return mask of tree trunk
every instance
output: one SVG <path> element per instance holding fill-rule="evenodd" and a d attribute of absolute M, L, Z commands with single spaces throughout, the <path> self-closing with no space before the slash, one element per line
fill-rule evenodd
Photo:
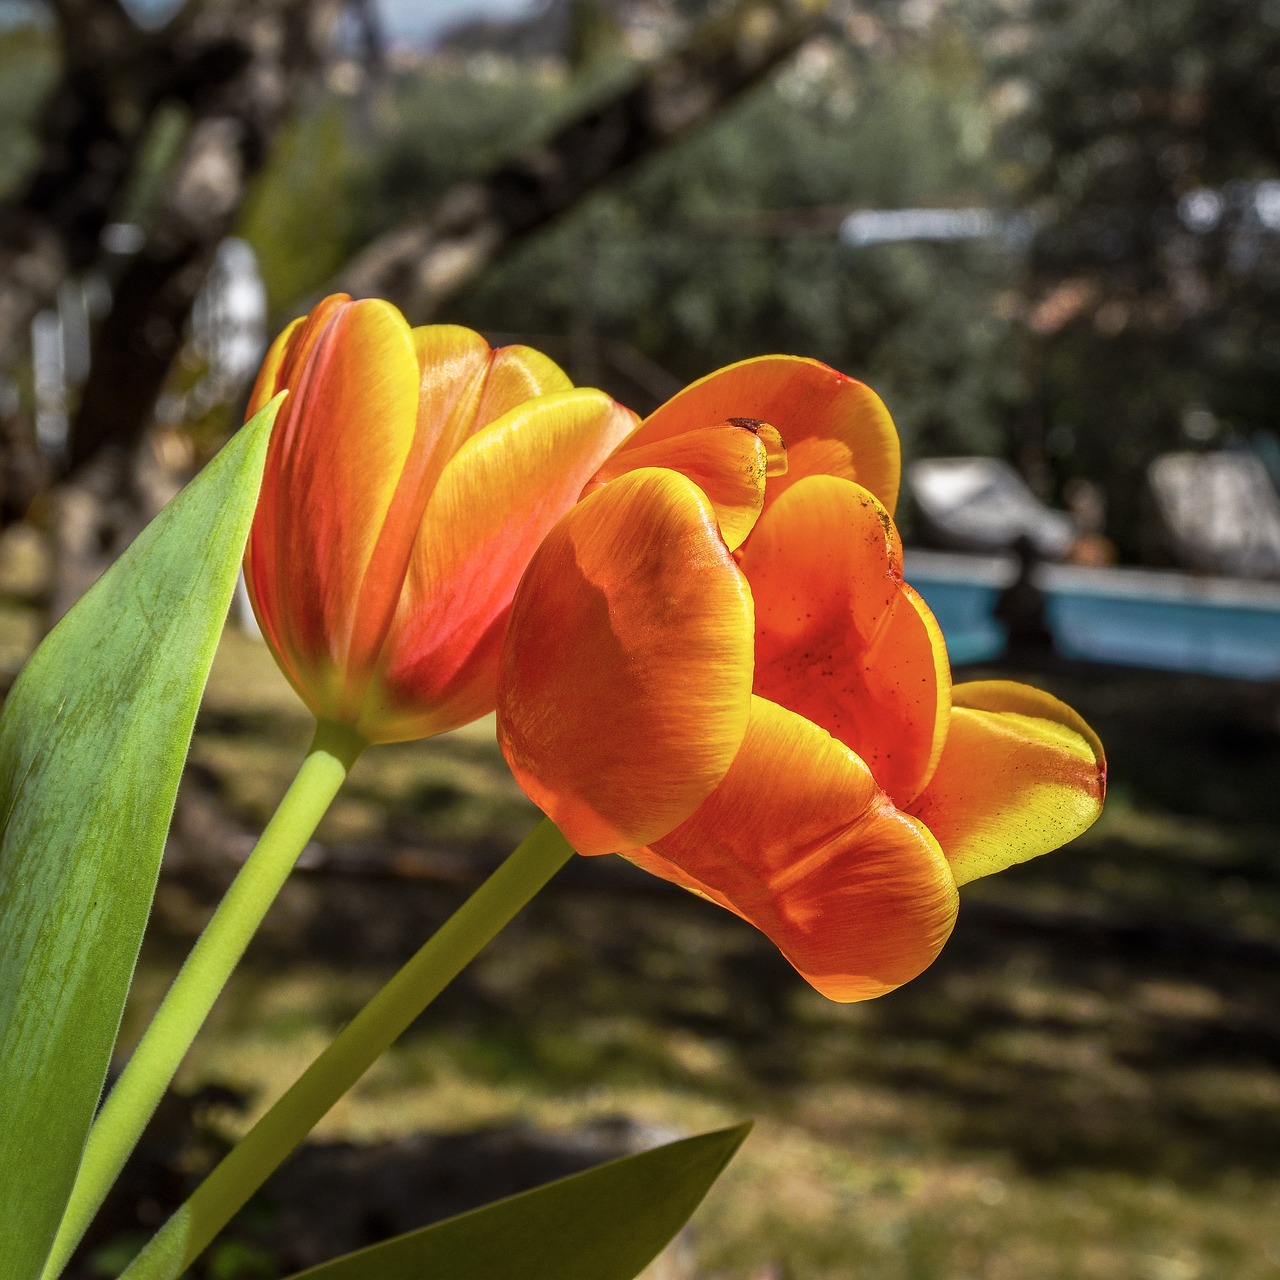
<path fill-rule="evenodd" d="M 51 614 L 55 621 L 152 514 L 137 485 L 138 449 L 168 371 L 182 343 L 189 314 L 219 245 L 232 228 L 250 182 L 266 161 L 274 138 L 318 58 L 341 0 L 227 0 L 184 9 L 148 52 L 149 79 L 134 104 L 149 116 L 160 101 L 179 99 L 191 113 L 185 143 L 167 189 L 148 221 L 146 240 L 117 279 L 110 309 L 95 335 L 89 372 L 71 426 L 66 458 L 52 479 L 60 480 L 53 497 L 55 559 Z M 104 190 L 95 208 L 95 243 L 114 206 Z M 116 186 L 121 189 L 128 175 L 122 165 Z"/>
<path fill-rule="evenodd" d="M 63 54 L 62 74 L 42 110 L 38 128 L 39 162 L 20 194 L 0 205 L 0 369 L 13 367 L 23 350 L 34 314 L 53 303 L 64 280 L 82 275 L 101 260 L 103 229 L 118 216 L 159 106 L 167 100 L 192 104 L 243 73 L 248 51 L 231 20 L 212 30 L 195 0 L 161 31 L 144 31 L 135 24 L 117 0 L 54 0 Z M 65 471 L 39 451 L 30 423 L 11 411 L 0 422 L 5 464 L 0 471 L 0 524 L 20 518 L 34 497 Z"/>
<path fill-rule="evenodd" d="M 63 53 L 63 73 L 41 112 L 38 130 L 40 162 L 19 196 L 0 205 L 0 365 L 8 364 L 35 311 L 53 301 L 60 283 L 69 273 L 86 269 L 98 255 L 101 235 L 130 172 L 151 114 L 146 100 L 152 75 L 147 65 L 155 53 L 153 40 L 138 29 L 116 0 L 58 0 L 57 12 Z"/>
<path fill-rule="evenodd" d="M 282 0 L 274 5 L 249 1 L 210 12 L 215 29 L 204 38 L 242 41 L 244 56 L 239 73 L 218 84 L 193 103 L 193 124 L 170 186 L 148 230 L 147 241 L 124 270 L 96 339 L 89 373 L 71 429 L 69 463 L 73 473 L 109 445 L 133 450 L 147 427 L 165 378 L 183 342 L 187 320 L 220 243 L 232 230 L 248 187 L 268 159 L 274 137 L 290 112 L 308 76 L 319 60 L 329 27 L 341 4 L 336 0 Z"/>
<path fill-rule="evenodd" d="M 0 369 L 12 368 L 24 347 L 33 316 L 55 300 L 59 287 L 69 275 L 86 270 L 99 253 L 100 239 L 135 161 L 151 112 L 139 98 L 152 43 L 135 25 L 116 0 L 60 0 L 54 7 L 59 21 L 63 62 L 61 77 L 44 106 L 38 122 L 39 162 L 20 194 L 0 204 Z M 0 519 L 6 524 L 19 517 L 52 477 L 50 464 L 37 447 L 32 426 L 15 410 L 8 411 L 0 422 L 5 461 L 0 479 Z"/>

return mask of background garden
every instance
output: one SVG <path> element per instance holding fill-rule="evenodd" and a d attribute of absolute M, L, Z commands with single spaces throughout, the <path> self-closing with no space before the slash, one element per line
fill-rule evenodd
<path fill-rule="evenodd" d="M 232 430 L 264 339 L 334 286 L 391 297 L 415 320 L 447 320 L 534 344 L 643 413 L 694 376 L 762 350 L 814 355 L 870 382 L 902 429 L 906 459 L 978 454 L 1009 460 L 1040 502 L 1061 508 L 1082 479 L 1101 495 L 1107 552 L 1127 565 L 1171 565 L 1176 557 L 1146 484 L 1151 460 L 1173 450 L 1280 459 L 1280 7 L 1232 0 L 901 0 L 842 4 L 633 0 L 467 7 L 433 22 L 411 7 L 318 0 L 191 0 L 183 7 L 56 0 L 0 6 L 0 667 L 7 685 L 46 627 Z M 1071 848 L 968 889 L 955 936 L 931 971 L 902 991 L 863 1006 L 828 1005 L 748 926 L 611 858 L 573 864 L 336 1110 L 200 1267 L 208 1278 L 270 1277 L 656 1140 L 755 1115 L 757 1131 L 656 1275 L 671 1280 L 1267 1277 L 1280 1270 L 1280 798 L 1280 683 L 1074 660 L 1041 648 L 979 668 L 1051 687 L 1093 722 L 1109 751 L 1111 787 L 1103 819 Z M 483 722 L 437 740 L 369 752 L 273 912 L 76 1265 L 82 1277 L 113 1275 L 216 1158 L 533 823 Z M 127 1049 L 283 791 L 306 744 L 309 720 L 241 615 L 229 624 L 200 720 L 121 1049 Z M 867 214 L 982 210 L 977 233 L 925 240 Z M 906 508 L 907 538 L 928 532 Z"/>

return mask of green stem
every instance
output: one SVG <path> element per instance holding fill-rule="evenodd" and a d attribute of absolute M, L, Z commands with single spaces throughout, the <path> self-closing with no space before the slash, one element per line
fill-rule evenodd
<path fill-rule="evenodd" d="M 364 741 L 342 726 L 322 722 L 293 783 L 190 953 L 108 1097 L 92 1127 L 74 1186 L 41 1280 L 52 1280 L 61 1273 L 124 1165 L 225 984 L 364 745 Z"/>
<path fill-rule="evenodd" d="M 127 1268 L 120 1280 L 175 1280 L 326 1113 L 428 1005 L 574 854 L 550 820 L 544 820 L 394 977 L 374 997 L 224 1159 Z"/>

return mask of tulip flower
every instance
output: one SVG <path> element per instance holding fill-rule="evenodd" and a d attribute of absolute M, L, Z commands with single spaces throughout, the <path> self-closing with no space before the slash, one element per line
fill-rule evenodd
<path fill-rule="evenodd" d="M 574 388 L 554 362 L 524 346 L 491 349 L 481 336 L 462 327 L 439 325 L 412 329 L 391 304 L 334 296 L 282 332 L 266 358 L 248 407 L 251 415 L 281 390 L 289 390 L 275 425 L 245 563 L 248 588 L 262 631 L 285 674 L 318 720 L 345 725 L 367 742 L 415 739 L 465 723 L 493 709 L 499 653 L 513 591 L 534 549 L 612 452 L 635 429 L 635 416 L 598 391 Z"/>
<path fill-rule="evenodd" d="M 884 405 L 864 386 L 814 361 L 769 356 L 721 370 L 677 395 L 653 414 L 604 467 L 535 553 L 517 593 L 502 657 L 498 699 L 500 743 L 519 782 L 583 855 L 613 852 L 727 908 L 763 930 L 814 988 L 841 1002 L 878 996 L 917 975 L 936 957 L 954 925 L 959 885 L 1060 846 L 1099 814 L 1106 780 L 1102 744 L 1076 713 L 1046 693 L 1004 680 L 953 685 L 941 632 L 924 602 L 903 579 L 901 546 L 891 515 L 900 477 L 897 436 Z"/>

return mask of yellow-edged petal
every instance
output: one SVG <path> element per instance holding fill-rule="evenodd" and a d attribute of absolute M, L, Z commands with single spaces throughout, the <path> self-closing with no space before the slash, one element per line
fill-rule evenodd
<path fill-rule="evenodd" d="M 419 474 L 415 484 L 426 499 L 447 463 L 468 438 L 518 406 L 541 395 L 573 390 L 570 379 L 552 360 L 531 348 L 517 345 L 491 350 L 483 335 L 458 325 L 427 325 L 411 330 L 421 372 L 419 411 L 419 440 L 414 464 Z"/>
<path fill-rule="evenodd" d="M 281 372 L 300 331 L 307 321 L 307 315 L 296 319 L 286 326 L 270 345 L 260 367 L 248 400 L 245 416 L 246 420 L 255 415 L 280 391 L 286 389 L 281 380 Z"/>
<path fill-rule="evenodd" d="M 938 844 L 922 823 L 896 810 L 859 757 L 807 719 L 756 696 L 743 745 L 721 784 L 686 822 L 650 847 L 625 854 L 637 864 L 726 906 L 763 931 L 811 984 L 830 999 L 853 1002 L 878 996 L 920 974 L 936 957 L 953 927 L 957 908 L 956 886 Z"/>
<path fill-rule="evenodd" d="M 420 521 L 398 608 L 381 657 L 382 681 L 371 692 L 360 723 L 380 741 L 417 738 L 463 724 L 494 709 L 498 656 L 515 588 L 536 548 L 557 520 L 575 503 L 585 481 L 634 428 L 635 416 L 601 392 L 580 388 L 523 401 L 468 439 L 446 465 Z"/>
<path fill-rule="evenodd" d="M 344 302 L 340 299 L 323 303 L 290 336 L 274 376 L 277 384 L 291 388 L 275 424 L 246 560 L 255 606 L 288 672 L 318 715 L 344 715 L 344 704 L 364 675 L 361 662 L 351 663 L 352 650 L 362 648 L 360 595 L 415 437 L 419 374 L 407 323 L 393 307 L 380 301 Z"/>
<path fill-rule="evenodd" d="M 854 481 L 871 491 L 891 513 L 895 508 L 900 484 L 900 446 L 897 431 L 883 402 L 867 386 L 818 361 L 801 357 L 770 355 L 747 360 L 719 369 L 680 391 L 645 420 L 632 442 L 638 446 L 735 418 L 755 418 L 776 427 L 787 447 L 787 472 L 771 480 L 766 497 L 766 505 L 802 477 L 827 473 Z"/>
<path fill-rule="evenodd" d="M 498 697 L 499 741 L 519 783 L 582 854 L 599 854 L 650 843 L 683 821 L 723 778 L 746 730 L 750 699 L 753 622 L 750 592 L 720 534 L 714 510 L 697 486 L 669 469 L 632 471 L 583 499 L 554 527 L 537 551 L 518 589 L 502 655 Z"/>
<path fill-rule="evenodd" d="M 762 510 L 771 457 L 765 441 L 760 438 L 760 429 L 767 425 L 750 420 L 738 420 L 680 434 L 639 446 L 629 443 L 608 460 L 594 478 L 593 485 L 608 483 L 624 473 L 646 467 L 663 467 L 683 473 L 707 495 L 716 511 L 723 537 L 730 550 L 736 550 L 751 532 Z"/>
<path fill-rule="evenodd" d="M 419 463 L 430 476 L 428 491 L 448 460 L 480 424 L 479 415 L 494 353 L 481 335 L 465 327 L 453 325 L 428 325 L 412 329 L 412 337 L 420 369 L 419 413 L 423 456 Z"/>
<path fill-rule="evenodd" d="M 527 347 L 509 347 L 493 352 L 481 334 L 457 325 L 428 325 L 410 331 L 420 370 L 418 410 L 414 439 L 394 498 L 388 508 L 376 547 L 366 571 L 357 608 L 358 620 L 349 660 L 358 668 L 367 668 L 383 645 L 400 600 L 410 555 L 428 503 L 444 469 L 466 441 L 497 418 L 536 395 L 543 386 L 558 391 L 572 386 L 554 362 Z"/>
<path fill-rule="evenodd" d="M 1088 724 L 1066 704 L 1038 689 L 1008 681 L 984 681 L 955 685 L 950 726 L 942 756 L 931 782 L 909 810 L 929 826 L 943 848 L 960 885 L 1060 847 L 1088 828 L 1100 814 L 1105 793 L 1106 765 L 1102 745 Z"/>
<path fill-rule="evenodd" d="M 428 501 L 447 462 L 473 430 L 493 356 L 483 336 L 461 326 L 435 325 L 412 329 L 410 336 L 419 365 L 418 405 L 412 443 L 367 568 L 357 606 L 357 620 L 349 660 L 357 671 L 370 668 L 382 647 L 397 608 L 411 552 Z"/>
<path fill-rule="evenodd" d="M 524 402 L 539 396 L 572 390 L 574 385 L 567 374 L 551 359 L 535 349 L 520 345 L 512 345 L 494 350 L 477 417 L 477 428 L 495 420 Z"/>
<path fill-rule="evenodd" d="M 807 476 L 769 506 L 739 556 L 755 600 L 757 635 L 755 692 L 811 719 L 842 741 L 869 765 L 879 785 L 903 806 L 924 788 L 941 755 L 949 715 L 950 671 L 941 632 L 926 605 L 902 580 L 901 544 L 889 514 L 870 492 L 849 481 L 829 476 Z"/>

